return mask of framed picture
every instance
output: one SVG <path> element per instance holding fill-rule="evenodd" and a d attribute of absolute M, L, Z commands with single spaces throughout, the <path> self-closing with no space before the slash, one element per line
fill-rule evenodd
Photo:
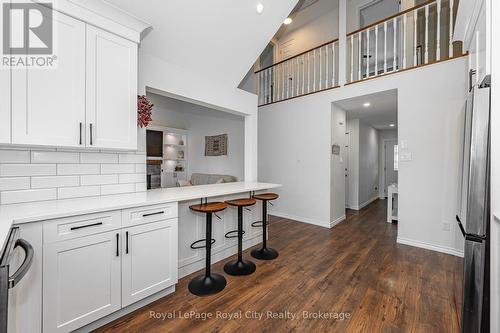
<path fill-rule="evenodd" d="M 227 155 L 228 139 L 228 135 L 226 134 L 220 134 L 222 135 L 210 136 L 206 136 L 205 139 L 205 156 L 222 156 Z"/>

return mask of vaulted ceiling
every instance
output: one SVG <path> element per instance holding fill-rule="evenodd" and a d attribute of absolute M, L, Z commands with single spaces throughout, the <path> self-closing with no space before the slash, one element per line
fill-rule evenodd
<path fill-rule="evenodd" d="M 153 26 L 153 30 L 142 40 L 140 51 L 155 56 L 165 61 L 187 69 L 218 81 L 222 81 L 236 87 L 279 28 L 283 21 L 296 5 L 297 0 L 137 0 L 103 0 L 147 22 Z M 257 3 L 262 3 L 265 9 L 259 15 L 256 10 Z"/>

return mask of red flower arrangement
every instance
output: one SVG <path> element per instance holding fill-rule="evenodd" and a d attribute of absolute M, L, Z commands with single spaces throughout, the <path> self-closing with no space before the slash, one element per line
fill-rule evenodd
<path fill-rule="evenodd" d="M 138 118 L 137 122 L 139 127 L 147 127 L 148 125 L 152 120 L 152 109 L 154 105 L 143 95 L 139 95 L 137 100 L 138 114 Z"/>

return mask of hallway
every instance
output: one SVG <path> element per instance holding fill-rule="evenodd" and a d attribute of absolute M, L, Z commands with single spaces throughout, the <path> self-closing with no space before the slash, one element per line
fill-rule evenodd
<path fill-rule="evenodd" d="M 347 220 L 329 230 L 321 227 L 273 217 L 270 226 L 270 244 L 279 251 L 280 255 L 277 260 L 267 262 L 257 261 L 257 270 L 253 275 L 245 277 L 226 276 L 228 284 L 225 290 L 217 295 L 201 298 L 188 293 L 187 286 L 194 274 L 180 280 L 175 293 L 157 301 L 98 330 L 100 332 L 315 332 L 459 332 L 462 279 L 462 259 L 453 256 L 408 246 L 396 244 L 397 225 L 385 223 L 385 201 L 377 200 L 360 211 L 348 211 Z M 175 314 L 176 318 L 172 319 L 151 318 L 151 311 L 164 316 Z M 214 271 L 221 272 L 225 261 L 214 264 Z M 211 318 L 187 318 L 178 316 L 204 315 Z M 323 314 L 323 318 L 304 318 L 304 312 L 312 316 Z M 243 254 L 248 258 L 250 249 Z"/>

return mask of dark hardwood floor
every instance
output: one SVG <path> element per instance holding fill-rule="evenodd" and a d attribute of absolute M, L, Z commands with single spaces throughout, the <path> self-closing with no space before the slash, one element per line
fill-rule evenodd
<path fill-rule="evenodd" d="M 320 227 L 274 217 L 270 226 L 270 245 L 278 250 L 280 255 L 276 260 L 267 262 L 254 260 L 258 269 L 253 275 L 241 277 L 226 276 L 228 284 L 225 290 L 217 295 L 201 298 L 188 293 L 187 284 L 197 273 L 180 280 L 176 292 L 101 328 L 98 332 L 336 332 L 459 332 L 461 302 L 462 260 L 456 257 L 396 243 L 397 225 L 385 223 L 385 201 L 378 200 L 359 212 L 348 211 L 346 220 L 330 230 Z M 191 310 L 196 314 L 211 314 L 212 318 L 204 320 L 179 318 L 178 314 L 189 315 Z M 150 317 L 150 311 L 166 315 L 176 312 L 177 318 L 161 320 Z M 331 318 L 305 318 L 303 310 L 311 314 L 328 313 Z M 228 319 L 217 318 L 218 311 L 223 314 L 241 314 L 242 318 Z M 214 265 L 214 271 L 223 272 L 222 266 L 228 259 Z M 285 316 L 289 318 L 269 318 L 268 314 Z M 257 317 L 261 313 L 264 318 L 245 318 L 253 313 Z M 244 257 L 250 257 L 247 249 Z"/>

